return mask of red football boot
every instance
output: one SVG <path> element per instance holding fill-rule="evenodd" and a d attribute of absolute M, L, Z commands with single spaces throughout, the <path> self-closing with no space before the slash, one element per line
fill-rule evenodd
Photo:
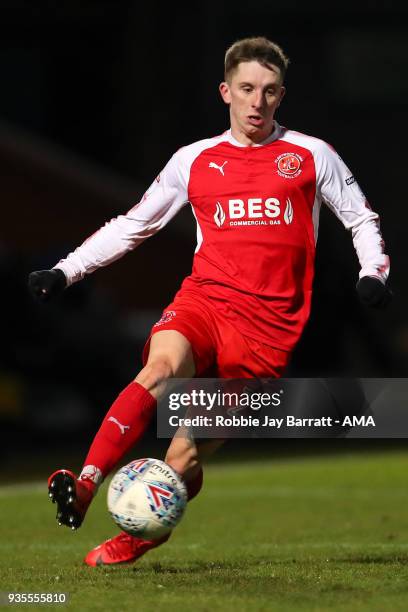
<path fill-rule="evenodd" d="M 65 524 L 75 530 L 82 524 L 87 510 L 93 498 L 96 489 L 95 485 L 91 480 L 85 479 L 78 480 L 75 474 L 68 470 L 61 469 L 55 472 L 48 478 L 48 486 L 49 496 L 53 503 L 57 503 L 57 513 L 56 517 L 59 525 Z"/>
<path fill-rule="evenodd" d="M 170 538 L 170 533 L 159 539 L 153 540 L 146 540 L 132 536 L 124 532 L 120 532 L 117 536 L 106 541 L 89 552 L 84 560 L 86 564 L 96 567 L 102 565 L 130 563 L 134 562 L 147 552 L 152 549 L 166 542 Z"/>

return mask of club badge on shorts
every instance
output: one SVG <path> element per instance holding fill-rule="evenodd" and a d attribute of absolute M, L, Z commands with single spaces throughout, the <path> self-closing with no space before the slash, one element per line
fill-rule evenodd
<path fill-rule="evenodd" d="M 163 325 L 164 324 L 169 322 L 176 316 L 176 312 L 172 310 L 168 310 L 170 311 L 165 311 L 162 316 L 154 325 L 154 327 Z"/>

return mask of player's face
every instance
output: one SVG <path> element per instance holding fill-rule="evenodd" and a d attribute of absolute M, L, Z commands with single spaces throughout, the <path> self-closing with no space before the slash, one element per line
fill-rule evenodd
<path fill-rule="evenodd" d="M 285 92 L 279 68 L 272 65 L 268 68 L 255 61 L 240 63 L 228 82 L 221 83 L 220 92 L 224 102 L 230 105 L 230 114 L 232 135 L 241 143 L 247 145 L 254 143 L 259 143 L 266 139 L 271 133 L 273 128 L 274 115 Z"/>

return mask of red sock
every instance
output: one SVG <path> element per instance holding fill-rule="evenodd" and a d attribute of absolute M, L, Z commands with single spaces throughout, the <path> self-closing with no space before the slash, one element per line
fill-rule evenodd
<path fill-rule="evenodd" d="M 194 478 L 186 483 L 187 491 L 188 501 L 190 501 L 197 496 L 201 489 L 203 484 L 203 471 L 201 467 L 200 470 Z"/>
<path fill-rule="evenodd" d="M 121 392 L 106 415 L 93 441 L 86 458 L 80 479 L 88 483 L 92 489 L 99 485 L 105 477 L 142 436 L 147 428 L 156 408 L 156 400 L 143 386 L 136 382 L 132 382 Z"/>

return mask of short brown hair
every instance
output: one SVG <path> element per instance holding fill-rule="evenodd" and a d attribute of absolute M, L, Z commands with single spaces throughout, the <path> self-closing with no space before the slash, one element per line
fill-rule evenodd
<path fill-rule="evenodd" d="M 289 63 L 289 59 L 284 53 L 280 46 L 264 37 L 252 37 L 236 41 L 232 46 L 227 49 L 225 56 L 225 70 L 224 77 L 226 81 L 230 78 L 240 63 L 245 62 L 255 61 L 268 68 L 272 65 L 277 66 L 280 70 L 283 81 Z"/>

